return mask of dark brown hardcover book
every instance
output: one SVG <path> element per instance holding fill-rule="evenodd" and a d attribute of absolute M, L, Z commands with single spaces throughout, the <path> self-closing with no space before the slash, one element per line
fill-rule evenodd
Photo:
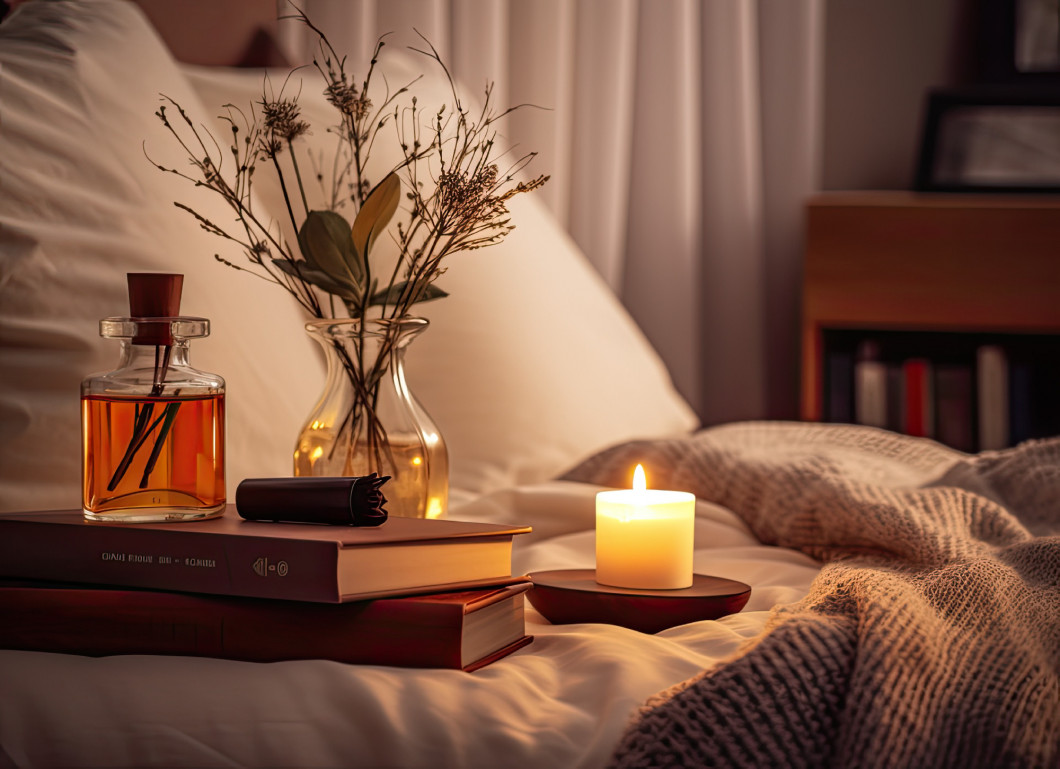
<path fill-rule="evenodd" d="M 201 522 L 120 524 L 87 522 L 80 511 L 0 514 L 0 577 L 7 577 L 264 598 L 335 603 L 378 597 L 468 588 L 510 579 L 512 538 L 530 528 L 483 523 L 393 517 L 377 528 L 247 521 L 238 517 L 231 505 L 222 517 Z"/>
<path fill-rule="evenodd" d="M 121 654 L 148 654 L 200 656 L 259 662 L 304 659 L 327 659 L 346 663 L 475 670 L 532 641 L 525 633 L 524 594 L 530 587 L 529 580 L 521 579 L 510 584 L 472 590 L 334 604 L 216 596 L 5 580 L 0 583 L 0 648 L 103 656 Z"/>

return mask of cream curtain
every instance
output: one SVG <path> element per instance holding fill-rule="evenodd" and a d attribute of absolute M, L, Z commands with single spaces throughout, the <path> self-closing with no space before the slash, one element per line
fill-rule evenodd
<path fill-rule="evenodd" d="M 534 168 L 553 176 L 541 193 L 548 206 L 635 317 L 672 372 L 675 384 L 708 424 L 747 418 L 794 418 L 797 410 L 798 322 L 803 199 L 819 185 L 823 0 L 304 0 L 303 8 L 354 61 L 365 61 L 380 33 L 391 32 L 390 45 L 415 43 L 414 27 L 433 42 L 463 84 L 477 94 L 488 79 L 494 81 L 498 105 L 528 102 L 549 109 L 517 111 L 507 128 L 513 143 L 540 152 Z M 296 60 L 305 43 L 302 30 L 286 24 L 282 40 Z"/>

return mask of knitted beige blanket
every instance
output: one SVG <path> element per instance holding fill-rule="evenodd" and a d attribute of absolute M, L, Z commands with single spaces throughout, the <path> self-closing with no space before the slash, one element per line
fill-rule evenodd
<path fill-rule="evenodd" d="M 747 423 L 712 428 L 687 439 L 634 442 L 603 452 L 569 473 L 568 479 L 625 487 L 630 466 L 643 462 L 655 487 L 687 490 L 740 514 L 763 543 L 795 548 L 827 563 L 804 601 L 774 609 L 765 633 L 735 658 L 651 699 L 633 721 L 612 759 L 616 767 L 1060 767 L 1060 535 L 1060 440 L 1034 441 L 1009 450 L 967 456 L 932 442 L 854 426 L 781 423 Z"/>

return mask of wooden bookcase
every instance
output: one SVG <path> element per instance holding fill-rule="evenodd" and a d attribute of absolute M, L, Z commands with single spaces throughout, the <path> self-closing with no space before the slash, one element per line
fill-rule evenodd
<path fill-rule="evenodd" d="M 899 191 L 887 192 L 833 192 L 816 195 L 808 201 L 803 289 L 801 417 L 807 420 L 821 420 L 826 414 L 825 358 L 827 340 L 855 330 L 866 333 L 919 332 L 980 335 L 987 341 L 1000 335 L 1060 338 L 1060 195 L 1023 195 L 929 194 Z M 1060 386 L 1053 396 L 1060 400 Z"/>

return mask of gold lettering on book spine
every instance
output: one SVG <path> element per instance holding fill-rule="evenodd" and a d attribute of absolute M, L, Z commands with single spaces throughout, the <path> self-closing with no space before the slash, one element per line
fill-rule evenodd
<path fill-rule="evenodd" d="M 184 565 L 191 567 L 208 568 L 216 568 L 216 562 L 214 559 L 198 558 L 184 558 Z"/>

